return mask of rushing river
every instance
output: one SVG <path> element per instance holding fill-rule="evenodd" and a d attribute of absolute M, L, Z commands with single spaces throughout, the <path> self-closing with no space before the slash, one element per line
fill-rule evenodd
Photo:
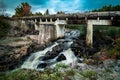
<path fill-rule="evenodd" d="M 35 53 L 32 53 L 28 59 L 22 64 L 21 68 L 31 69 L 40 70 L 44 70 L 45 67 L 54 67 L 56 64 L 61 63 L 68 65 L 69 64 L 77 62 L 77 57 L 73 54 L 75 53 L 71 50 L 70 46 L 71 48 L 71 45 L 76 38 L 80 35 L 80 32 L 77 30 L 73 30 L 69 31 L 66 31 L 65 36 L 63 39 L 60 39 L 56 41 L 50 46 L 46 48 L 42 51 L 39 51 Z"/>

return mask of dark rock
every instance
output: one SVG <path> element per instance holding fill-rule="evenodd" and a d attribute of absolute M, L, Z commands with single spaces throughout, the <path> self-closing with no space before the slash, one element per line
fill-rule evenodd
<path fill-rule="evenodd" d="M 115 60 L 109 59 L 105 60 L 103 63 L 105 68 L 109 68 L 114 67 L 116 63 L 115 64 Z"/>
<path fill-rule="evenodd" d="M 9 46 L 2 46 L 2 50 L 4 50 L 4 54 L 1 54 L 0 52 L 0 68 L 3 68 L 1 69 L 0 70 L 2 72 L 9 70 L 12 70 L 16 68 L 20 67 L 20 66 L 26 58 L 27 57 L 28 57 L 27 51 L 28 47 L 29 46 L 22 46 L 18 48 Z"/>
<path fill-rule="evenodd" d="M 41 63 L 36 67 L 39 68 L 43 68 L 47 67 L 47 63 Z"/>
<path fill-rule="evenodd" d="M 47 52 L 45 56 L 42 60 L 44 61 L 55 58 L 57 55 L 58 57 L 58 53 L 52 52 Z"/>
<path fill-rule="evenodd" d="M 84 60 L 83 58 L 78 58 L 78 63 L 82 63 Z"/>
<path fill-rule="evenodd" d="M 110 47 L 112 47 L 114 42 L 111 37 L 110 39 L 110 36 L 108 36 L 105 34 L 99 31 L 95 32 L 96 34 L 93 35 L 93 40 L 94 44 L 93 42 L 93 47 L 97 47 L 97 48 L 101 46 L 106 46 L 106 45 Z"/>
<path fill-rule="evenodd" d="M 120 67 L 120 60 L 118 60 L 117 63 L 118 67 Z"/>
<path fill-rule="evenodd" d="M 67 60 L 66 59 L 66 58 L 62 53 L 59 57 L 58 55 L 57 61 Z"/>
<path fill-rule="evenodd" d="M 46 48 L 45 44 L 44 46 L 40 46 L 42 45 L 36 43 L 35 41 L 34 43 L 30 44 L 30 45 L 27 51 L 29 53 L 34 53 L 35 52 L 44 50 Z"/>
<path fill-rule="evenodd" d="M 100 50 L 96 48 L 92 48 L 88 46 L 85 44 L 85 40 L 76 39 L 78 40 L 74 41 L 74 42 L 71 46 L 72 51 L 74 51 L 75 55 L 79 57 L 83 57 L 81 56 L 86 55 L 88 57 L 99 51 Z"/>
<path fill-rule="evenodd" d="M 51 59 L 52 59 L 58 56 L 60 52 L 62 52 L 64 47 L 62 45 L 58 45 L 56 46 L 51 50 L 53 51 L 48 51 L 45 55 L 45 57 L 41 60 L 45 61 Z"/>
<path fill-rule="evenodd" d="M 75 48 L 79 46 L 77 43 L 75 43 L 70 46 L 73 48 Z"/>
<path fill-rule="evenodd" d="M 64 47 L 64 46 L 60 44 L 60 45 L 55 46 L 52 50 L 55 52 L 59 53 L 63 51 Z"/>
<path fill-rule="evenodd" d="M 118 64 L 118 67 L 120 67 L 120 64 Z"/>

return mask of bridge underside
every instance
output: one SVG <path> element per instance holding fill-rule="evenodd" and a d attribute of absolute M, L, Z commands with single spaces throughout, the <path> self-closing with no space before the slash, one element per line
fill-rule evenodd
<path fill-rule="evenodd" d="M 87 29 L 86 42 L 87 45 L 92 47 L 93 41 L 93 26 L 96 25 L 112 25 L 112 24 L 111 20 L 88 20 L 87 23 Z"/>
<path fill-rule="evenodd" d="M 45 25 L 49 23 L 50 23 L 54 24 L 56 20 L 63 20 L 67 22 L 67 24 L 76 24 L 83 25 L 87 25 L 87 30 L 86 39 L 86 43 L 87 45 L 92 47 L 93 41 L 93 26 L 96 25 L 109 25 L 116 26 L 120 26 L 120 13 L 119 11 L 117 12 L 96 12 L 90 13 L 92 12 L 88 13 L 84 13 L 72 14 L 67 14 L 53 15 L 39 16 L 35 16 L 27 17 L 17 18 L 20 20 L 28 21 L 28 19 L 31 23 L 31 20 L 34 24 L 38 24 L 37 23 L 41 25 L 42 24 L 43 26 L 43 24 Z M 57 34 L 59 33 L 54 33 L 58 35 L 61 33 Z M 65 31 L 60 31 L 63 32 Z M 57 26 L 59 27 L 61 26 Z M 56 28 L 58 29 L 60 28 Z"/>

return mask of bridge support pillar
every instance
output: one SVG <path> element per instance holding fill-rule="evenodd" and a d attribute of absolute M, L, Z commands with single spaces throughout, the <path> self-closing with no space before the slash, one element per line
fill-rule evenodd
<path fill-rule="evenodd" d="M 35 24 L 37 21 L 37 19 L 35 19 Z"/>
<path fill-rule="evenodd" d="M 112 24 L 111 20 L 87 20 L 87 28 L 86 41 L 86 45 L 90 46 L 91 48 L 93 45 L 93 26 L 96 25 L 111 25 Z"/>
<path fill-rule="evenodd" d="M 34 23 L 35 29 L 36 30 L 40 29 L 39 28 L 39 25 L 37 21 L 37 19 L 35 19 L 35 25 Z"/>
<path fill-rule="evenodd" d="M 53 22 L 52 18 L 50 18 L 50 22 Z"/>
<path fill-rule="evenodd" d="M 92 47 L 93 39 L 93 25 L 88 19 L 87 26 L 87 32 L 86 39 L 86 43 L 87 45 Z"/>
<path fill-rule="evenodd" d="M 42 22 L 42 19 L 40 17 L 40 22 Z"/>
<path fill-rule="evenodd" d="M 28 26 L 26 25 L 26 21 L 24 20 L 21 21 L 21 27 L 20 25 L 21 29 L 23 29 L 24 31 L 28 30 Z"/>
<path fill-rule="evenodd" d="M 65 20 L 61 20 L 57 19 L 55 22 L 56 32 L 56 38 L 60 38 L 64 37 L 65 29 L 66 21 Z"/>
<path fill-rule="evenodd" d="M 46 21 L 47 22 L 48 22 L 47 18 Z"/>

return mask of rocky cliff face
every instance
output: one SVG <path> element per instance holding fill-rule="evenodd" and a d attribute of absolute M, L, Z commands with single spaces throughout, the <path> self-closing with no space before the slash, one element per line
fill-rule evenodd
<path fill-rule="evenodd" d="M 14 68 L 19 68 L 23 62 L 27 59 L 28 55 L 29 57 L 32 52 L 36 52 L 36 51 L 44 49 L 46 46 L 47 45 L 42 46 L 36 43 L 28 43 L 30 44 L 26 44 L 19 46 L 12 46 L 4 45 L 0 45 L 0 72 L 11 70 L 16 69 Z"/>
<path fill-rule="evenodd" d="M 28 46 L 20 46 L 19 48 L 15 47 L 17 48 L 9 46 L 8 46 L 0 46 L 0 71 L 3 72 L 1 71 L 11 70 L 17 67 L 19 67 L 22 62 L 22 57 L 26 56 L 27 54 L 27 52 Z"/>

